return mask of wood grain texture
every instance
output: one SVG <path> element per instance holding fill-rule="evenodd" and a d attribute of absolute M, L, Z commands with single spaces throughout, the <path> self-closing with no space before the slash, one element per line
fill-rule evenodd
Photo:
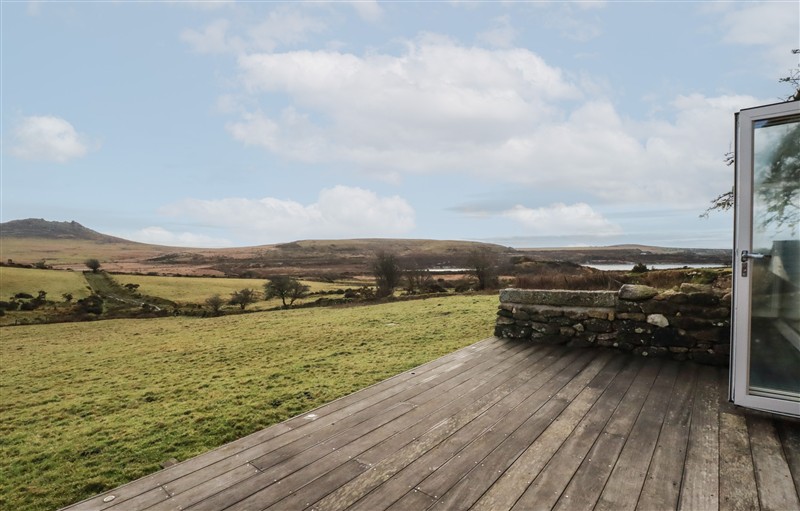
<path fill-rule="evenodd" d="M 767 510 L 800 509 L 800 421 L 745 410 L 726 403 L 726 371 L 706 366 L 645 358 L 599 350 L 537 345 L 491 338 L 202 455 L 64 509 L 73 510 L 258 510 L 273 509 L 362 510 L 451 509 L 455 510 L 604 509 L 676 509 Z"/>

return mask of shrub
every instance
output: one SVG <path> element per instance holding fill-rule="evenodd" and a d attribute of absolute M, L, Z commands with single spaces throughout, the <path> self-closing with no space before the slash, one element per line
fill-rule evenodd
<path fill-rule="evenodd" d="M 0 310 L 8 310 L 12 311 L 17 310 L 19 306 L 18 302 L 17 302 L 13 300 L 9 301 L 0 301 Z"/>
<path fill-rule="evenodd" d="M 206 298 L 205 303 L 211 308 L 212 312 L 215 316 L 219 314 L 221 308 L 224 303 L 224 301 L 219 294 L 215 294 L 207 299 Z"/>
<path fill-rule="evenodd" d="M 457 280 L 453 283 L 454 287 L 454 291 L 458 293 L 462 293 L 476 290 L 478 287 L 478 283 L 475 279 L 471 278 L 464 278 Z"/>
<path fill-rule="evenodd" d="M 103 313 L 103 307 L 104 303 L 103 298 L 96 294 L 93 294 L 88 297 L 77 301 L 76 306 L 78 311 L 84 313 L 99 315 Z"/>
<path fill-rule="evenodd" d="M 631 270 L 632 273 L 644 273 L 650 271 L 644 263 L 636 263 Z"/>
<path fill-rule="evenodd" d="M 36 301 L 30 300 L 32 301 L 22 302 L 20 305 L 19 310 L 24 311 L 31 311 L 35 310 L 38 306 L 39 305 Z"/>
<path fill-rule="evenodd" d="M 86 267 L 90 269 L 93 273 L 97 273 L 101 266 L 101 264 L 98 259 L 94 258 L 89 258 L 91 259 L 87 259 L 84 263 Z"/>

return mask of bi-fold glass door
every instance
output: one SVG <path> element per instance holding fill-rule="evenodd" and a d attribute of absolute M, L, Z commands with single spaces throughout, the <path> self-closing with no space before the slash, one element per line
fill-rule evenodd
<path fill-rule="evenodd" d="M 737 405 L 800 417 L 800 102 L 791 102 L 743 110 L 736 115 L 736 200 L 733 323 L 731 371 L 731 398 Z"/>

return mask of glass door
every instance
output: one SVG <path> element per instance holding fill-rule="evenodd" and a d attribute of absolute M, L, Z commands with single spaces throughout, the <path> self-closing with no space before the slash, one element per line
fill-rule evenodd
<path fill-rule="evenodd" d="M 800 102 L 791 102 L 743 110 L 737 114 L 736 167 L 736 217 L 735 234 L 733 324 L 731 371 L 731 399 L 738 405 L 800 417 Z"/>

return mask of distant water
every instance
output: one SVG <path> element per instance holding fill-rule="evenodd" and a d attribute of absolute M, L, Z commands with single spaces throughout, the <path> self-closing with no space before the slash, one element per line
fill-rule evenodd
<path fill-rule="evenodd" d="M 665 269 L 678 269 L 686 267 L 691 268 L 721 268 L 728 267 L 731 265 L 713 264 L 701 264 L 679 263 L 667 263 L 663 264 L 647 264 L 648 269 L 664 270 Z M 628 271 L 632 269 L 635 263 L 619 264 L 604 264 L 580 263 L 585 266 L 605 271 Z"/>

